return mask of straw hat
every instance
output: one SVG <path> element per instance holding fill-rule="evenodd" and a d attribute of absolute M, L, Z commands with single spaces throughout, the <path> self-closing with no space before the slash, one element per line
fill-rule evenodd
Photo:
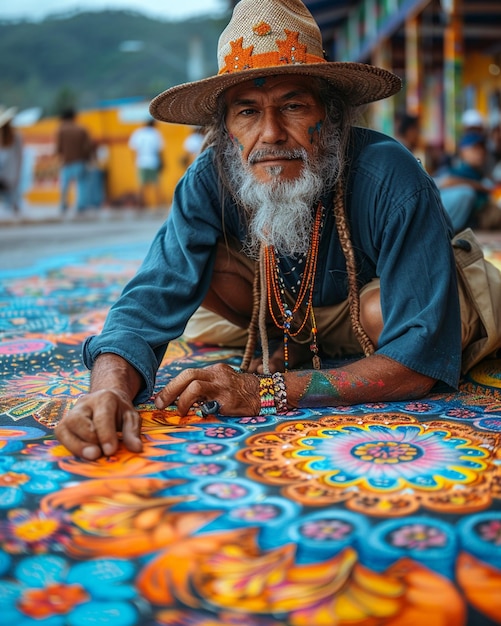
<path fill-rule="evenodd" d="M 197 125 L 205 125 L 211 122 L 217 107 L 217 100 L 221 93 L 230 87 L 253 78 L 273 75 L 297 74 L 324 78 L 334 85 L 352 105 L 360 105 L 391 96 L 401 89 L 401 80 L 395 75 L 381 68 L 361 63 L 326 62 L 324 55 L 320 30 L 307 7 L 299 0 L 240 0 L 234 10 L 231 20 L 219 38 L 218 49 L 218 75 L 197 81 L 172 87 L 155 97 L 150 104 L 150 114 L 159 121 Z"/>
<path fill-rule="evenodd" d="M 12 107 L 8 108 L 2 105 L 0 105 L 0 128 L 15 117 L 17 110 L 15 107 Z"/>

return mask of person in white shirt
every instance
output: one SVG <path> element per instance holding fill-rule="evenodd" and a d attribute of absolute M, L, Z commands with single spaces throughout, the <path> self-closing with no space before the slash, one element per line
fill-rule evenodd
<path fill-rule="evenodd" d="M 183 144 L 184 154 L 182 161 L 182 165 L 185 167 L 189 166 L 201 152 L 205 141 L 205 131 L 203 127 L 199 126 L 194 128 L 193 132 L 186 138 Z"/>
<path fill-rule="evenodd" d="M 135 160 L 139 181 L 139 204 L 142 209 L 146 206 L 146 188 L 151 184 L 154 188 L 157 208 L 162 204 L 162 198 L 160 184 L 160 174 L 163 168 L 163 161 L 162 154 L 164 147 L 164 143 L 162 135 L 155 127 L 155 120 L 151 118 L 143 127 L 139 128 L 133 132 L 129 140 L 129 146 L 135 153 Z"/>

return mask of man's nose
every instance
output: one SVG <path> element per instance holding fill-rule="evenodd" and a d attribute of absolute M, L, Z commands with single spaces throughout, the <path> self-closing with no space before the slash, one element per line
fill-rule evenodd
<path fill-rule="evenodd" d="M 286 129 L 281 118 L 280 111 L 271 108 L 269 109 L 264 109 L 260 120 L 261 126 L 260 132 L 261 134 L 261 139 L 264 143 L 268 143 L 272 144 L 277 143 L 284 142 L 287 137 Z"/>

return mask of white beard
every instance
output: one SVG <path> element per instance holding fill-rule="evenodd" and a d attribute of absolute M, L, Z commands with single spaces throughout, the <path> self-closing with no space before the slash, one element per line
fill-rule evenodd
<path fill-rule="evenodd" d="M 233 158 L 225 159 L 229 169 L 228 173 L 235 193 L 248 214 L 248 234 L 244 249 L 253 259 L 258 257 L 261 245 L 273 246 L 279 255 L 296 257 L 308 252 L 314 218 L 314 208 L 322 194 L 325 184 L 323 177 L 309 161 L 308 156 L 305 150 L 286 151 L 275 149 L 267 152 L 279 155 L 287 155 L 291 158 L 300 158 L 304 161 L 301 175 L 293 180 L 280 180 L 281 166 L 270 167 L 268 173 L 276 179 L 266 182 L 257 181 L 247 165 L 243 164 L 239 153 L 233 152 Z M 249 163 L 255 162 L 262 152 L 250 156 Z"/>

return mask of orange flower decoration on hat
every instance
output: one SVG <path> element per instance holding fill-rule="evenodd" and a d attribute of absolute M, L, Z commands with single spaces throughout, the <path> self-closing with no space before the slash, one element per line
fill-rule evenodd
<path fill-rule="evenodd" d="M 243 49 L 243 36 L 239 40 L 230 42 L 231 48 L 231 52 L 225 57 L 226 65 L 223 72 L 241 71 L 253 67 L 252 62 L 253 45 Z"/>
<path fill-rule="evenodd" d="M 307 46 L 299 42 L 300 33 L 284 29 L 286 37 L 284 40 L 275 40 L 277 50 L 258 54 L 254 54 L 254 46 L 243 47 L 243 37 L 230 42 L 231 52 L 225 56 L 225 66 L 221 68 L 219 74 L 223 74 L 242 71 L 247 69 L 264 68 L 282 65 L 311 63 L 313 62 L 322 63 L 326 60 L 307 53 Z M 271 32 L 271 27 L 267 24 L 262 22 L 252 29 L 257 35 L 262 36 Z"/>
<path fill-rule="evenodd" d="M 311 76 L 325 79 L 346 98 L 350 105 L 357 106 L 393 95 L 401 88 L 401 79 L 384 69 L 361 63 L 330 62 L 326 60 L 320 28 L 310 11 L 302 0 L 240 0 L 235 5 L 231 19 L 219 38 L 217 54 L 219 74 L 196 81 L 174 86 L 160 94 L 150 103 L 150 112 L 154 118 L 162 121 L 203 126 L 214 122 L 219 107 L 220 97 L 227 89 L 245 81 L 279 74 Z"/>
<path fill-rule="evenodd" d="M 262 21 L 257 24 L 253 26 L 253 31 L 256 35 L 261 36 L 265 36 L 271 33 L 271 27 L 269 23 Z"/>
<path fill-rule="evenodd" d="M 285 28 L 285 32 L 287 36 L 285 40 L 276 42 L 277 44 L 280 56 L 280 61 L 290 63 L 305 63 L 307 60 L 307 46 L 299 43 L 299 33 L 290 31 Z"/>

